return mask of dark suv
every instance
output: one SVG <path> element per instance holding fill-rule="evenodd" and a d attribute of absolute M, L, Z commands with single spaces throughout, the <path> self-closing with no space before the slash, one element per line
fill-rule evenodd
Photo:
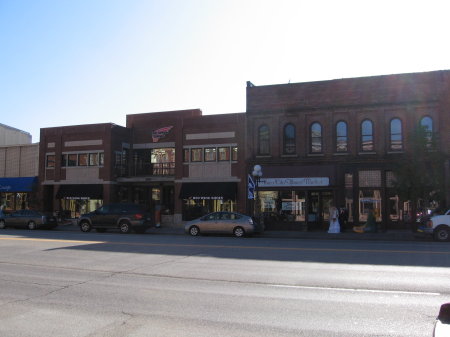
<path fill-rule="evenodd" d="M 88 232 L 94 227 L 99 232 L 103 232 L 109 229 L 118 229 L 122 233 L 128 233 L 132 230 L 138 233 L 144 233 L 153 223 L 151 214 L 148 211 L 144 206 L 138 204 L 117 203 L 105 205 L 92 212 L 81 215 L 77 221 L 81 231 Z"/>

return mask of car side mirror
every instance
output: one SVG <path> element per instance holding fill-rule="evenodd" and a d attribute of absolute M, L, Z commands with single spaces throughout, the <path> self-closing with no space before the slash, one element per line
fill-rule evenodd
<path fill-rule="evenodd" d="M 437 319 L 441 321 L 442 323 L 446 324 L 450 324 L 450 303 L 444 303 L 446 304 L 442 304 Z"/>

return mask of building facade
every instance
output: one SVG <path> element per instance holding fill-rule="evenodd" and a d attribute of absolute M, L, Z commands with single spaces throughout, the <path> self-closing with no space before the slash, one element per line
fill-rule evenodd
<path fill-rule="evenodd" d="M 16 145 L 25 144 L 31 144 L 32 142 L 32 137 L 30 133 L 11 127 L 0 123 L 0 146 Z"/>
<path fill-rule="evenodd" d="M 42 188 L 43 208 L 48 211 L 61 212 L 67 217 L 76 217 L 85 212 L 92 211 L 104 203 L 115 202 L 131 202 L 145 205 L 155 213 L 155 221 L 167 225 L 178 225 L 183 221 L 210 211 L 224 210 L 245 211 L 246 199 L 238 185 L 245 175 L 244 135 L 245 131 L 245 113 L 203 116 L 200 109 L 127 115 L 126 127 L 108 123 L 50 128 L 41 129 L 39 180 Z"/>
<path fill-rule="evenodd" d="M 393 187 L 393 164 L 398 157 L 410 150 L 406 135 L 417 125 L 422 125 L 429 131 L 436 132 L 439 136 L 441 150 L 449 155 L 450 71 L 433 72 L 344 79 L 315 82 L 260 86 L 247 82 L 247 121 L 248 173 L 255 164 L 263 166 L 263 176 L 259 185 L 260 205 L 257 212 L 263 213 L 267 229 L 308 230 L 324 230 L 328 228 L 330 206 L 344 207 L 349 211 L 349 224 L 360 224 L 366 221 L 369 212 L 373 212 L 382 229 L 404 228 L 411 206 L 407 200 L 401 200 Z"/>

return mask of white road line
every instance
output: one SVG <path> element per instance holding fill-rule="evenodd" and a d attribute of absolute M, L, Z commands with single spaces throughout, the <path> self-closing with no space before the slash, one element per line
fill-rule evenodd
<path fill-rule="evenodd" d="M 321 287 L 317 286 L 305 286 L 285 285 L 281 285 L 271 284 L 270 287 L 285 288 L 309 289 L 316 290 L 329 290 L 336 291 L 359 292 L 376 293 L 399 294 L 415 295 L 436 296 L 441 296 L 441 293 L 427 292 L 401 291 L 391 290 L 364 289 L 348 288 Z"/>

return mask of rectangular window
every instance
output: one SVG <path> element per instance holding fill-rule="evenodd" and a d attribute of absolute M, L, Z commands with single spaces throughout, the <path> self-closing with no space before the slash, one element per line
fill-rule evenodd
<path fill-rule="evenodd" d="M 216 148 L 206 148 L 204 149 L 205 155 L 204 153 L 205 162 L 215 162 L 216 160 Z"/>
<path fill-rule="evenodd" d="M 98 166 L 98 153 L 90 153 L 89 156 L 89 166 Z"/>
<path fill-rule="evenodd" d="M 203 161 L 202 154 L 203 152 L 201 148 L 194 148 L 196 149 L 191 149 L 191 162 L 199 162 Z"/>
<path fill-rule="evenodd" d="M 121 167 L 122 163 L 122 152 L 120 152 L 116 151 L 115 154 L 115 167 L 117 168 Z"/>
<path fill-rule="evenodd" d="M 67 154 L 63 154 L 62 156 L 61 154 L 61 167 L 65 167 L 67 166 L 67 162 L 68 158 Z"/>
<path fill-rule="evenodd" d="M 370 170 L 366 171 L 359 171 L 359 187 L 381 187 L 381 171 L 377 170 Z"/>
<path fill-rule="evenodd" d="M 100 166 L 104 166 L 104 153 L 99 153 L 99 164 Z"/>
<path fill-rule="evenodd" d="M 238 147 L 233 147 L 232 150 L 232 161 L 237 161 L 238 159 Z"/>
<path fill-rule="evenodd" d="M 84 154 L 79 154 L 78 159 L 78 165 L 81 166 L 88 166 L 88 154 L 86 153 L 82 153 Z"/>
<path fill-rule="evenodd" d="M 230 148 L 228 147 L 219 147 L 218 150 L 218 160 L 221 161 L 230 161 Z"/>
<path fill-rule="evenodd" d="M 47 155 L 46 160 L 46 167 L 50 168 L 54 168 L 55 166 L 55 155 Z"/>
<path fill-rule="evenodd" d="M 67 166 L 72 167 L 77 166 L 77 154 L 69 154 L 68 157 Z"/>
<path fill-rule="evenodd" d="M 183 162 L 189 162 L 190 152 L 190 150 L 188 149 L 184 149 L 183 152 Z"/>

